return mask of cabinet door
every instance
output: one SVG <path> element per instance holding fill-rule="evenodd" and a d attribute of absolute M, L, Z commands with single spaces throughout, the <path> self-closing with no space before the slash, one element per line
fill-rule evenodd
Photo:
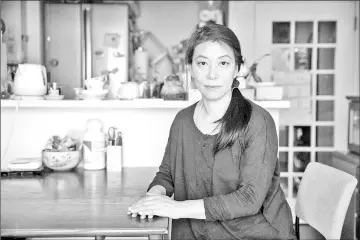
<path fill-rule="evenodd" d="M 66 99 L 72 99 L 75 94 L 73 88 L 81 86 L 81 71 L 82 67 L 81 62 L 81 15 L 80 17 L 81 10 L 79 4 L 57 4 L 45 3 L 45 65 L 50 75 L 51 81 L 55 81 L 61 85 L 62 93 Z"/>

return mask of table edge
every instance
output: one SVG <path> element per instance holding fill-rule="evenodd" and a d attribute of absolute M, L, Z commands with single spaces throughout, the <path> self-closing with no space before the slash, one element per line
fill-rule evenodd
<path fill-rule="evenodd" d="M 160 235 L 165 235 L 169 233 L 168 228 L 141 228 L 115 229 L 111 228 L 93 229 L 82 229 L 77 228 L 77 229 L 25 229 L 20 230 L 18 229 L 1 229 L 1 236 L 4 237 L 8 236 L 25 237 L 69 237 L 67 236 L 74 237 L 90 237 L 97 236 L 120 237 L 137 236 Z"/>

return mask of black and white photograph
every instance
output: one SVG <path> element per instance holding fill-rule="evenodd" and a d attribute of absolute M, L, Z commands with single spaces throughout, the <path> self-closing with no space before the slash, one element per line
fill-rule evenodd
<path fill-rule="evenodd" d="M 1 208 L 1 240 L 246 240 L 250 239 L 335 240 L 360 240 L 360 82 L 359 1 L 248 1 L 218 0 L 214 1 L 76 0 L 0 0 L 1 37 L 1 105 Z"/>

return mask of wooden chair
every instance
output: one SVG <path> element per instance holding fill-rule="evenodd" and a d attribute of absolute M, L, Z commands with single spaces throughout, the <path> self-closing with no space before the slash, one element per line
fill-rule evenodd
<path fill-rule="evenodd" d="M 351 175 L 342 171 L 326 165 L 316 162 L 310 162 L 306 168 L 299 187 L 295 208 L 295 212 L 296 216 L 295 223 L 296 236 L 300 240 L 299 225 L 299 219 L 303 220 L 308 224 L 319 232 L 327 239 L 340 239 L 345 216 L 352 196 L 357 183 L 357 179 Z"/>

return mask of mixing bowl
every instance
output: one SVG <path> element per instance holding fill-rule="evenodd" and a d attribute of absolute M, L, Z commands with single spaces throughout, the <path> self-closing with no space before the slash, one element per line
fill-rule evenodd
<path fill-rule="evenodd" d="M 43 151 L 43 162 L 45 166 L 56 171 L 65 171 L 70 170 L 74 168 L 79 164 L 81 157 L 80 151 L 68 151 L 64 152 L 50 151 Z"/>

